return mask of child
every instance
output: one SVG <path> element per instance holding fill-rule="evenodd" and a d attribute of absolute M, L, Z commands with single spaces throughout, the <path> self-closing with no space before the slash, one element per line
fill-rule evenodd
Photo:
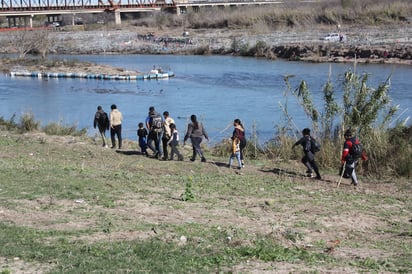
<path fill-rule="evenodd" d="M 175 153 L 178 157 L 178 161 L 183 161 L 183 157 L 179 151 L 178 151 L 177 147 L 179 143 L 179 133 L 174 123 L 171 123 L 169 127 L 170 127 L 171 133 L 171 137 L 168 142 L 167 144 L 171 146 L 171 155 L 169 160 L 173 160 L 174 155 Z"/>
<path fill-rule="evenodd" d="M 233 167 L 232 166 L 233 160 L 236 156 L 236 158 L 238 162 L 238 169 L 241 169 L 242 167 L 240 151 L 240 140 L 237 135 L 233 138 L 232 145 L 232 152 L 229 161 L 229 168 Z"/>
<path fill-rule="evenodd" d="M 148 156 L 147 149 L 147 137 L 148 133 L 142 122 L 141 121 L 138 125 L 137 136 L 138 136 L 139 146 L 140 146 L 142 155 L 144 155 Z"/>

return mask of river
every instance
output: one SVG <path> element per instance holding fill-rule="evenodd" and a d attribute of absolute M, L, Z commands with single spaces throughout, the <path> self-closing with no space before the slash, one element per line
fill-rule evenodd
<path fill-rule="evenodd" d="M 316 105 L 321 105 L 322 90 L 331 69 L 333 79 L 339 79 L 345 71 L 354 69 L 352 64 L 320 64 L 226 56 L 133 55 L 83 55 L 81 56 L 54 56 L 58 58 L 75 59 L 142 71 L 148 71 L 155 65 L 164 69 L 169 68 L 177 75 L 167 80 L 123 81 L 80 79 L 58 79 L 12 78 L 4 74 L 0 74 L 0 116 L 8 120 L 14 113 L 19 117 L 26 112 L 32 112 L 42 125 L 52 122 L 59 122 L 65 125 L 75 125 L 79 128 L 87 128 L 90 136 L 96 133 L 92 126 L 93 118 L 97 105 L 101 105 L 108 113 L 112 104 L 116 104 L 124 116 L 123 131 L 125 138 L 135 140 L 137 124 L 145 119 L 149 106 L 154 106 L 160 112 L 169 111 L 182 135 L 185 130 L 187 119 L 191 114 L 196 114 L 203 122 L 211 138 L 212 143 L 217 142 L 231 135 L 231 124 L 234 118 L 241 118 L 249 134 L 255 126 L 261 142 L 274 137 L 276 125 L 283 125 L 283 113 L 279 105 L 286 103 L 284 95 L 286 86 L 283 80 L 283 75 L 295 75 L 291 79 L 292 89 L 296 88 L 301 79 L 308 83 Z M 412 101 L 412 66 L 374 64 L 356 66 L 357 73 L 365 72 L 370 74 L 370 86 L 376 88 L 378 84 L 384 81 L 391 74 L 391 96 L 393 103 L 400 105 L 399 113 L 403 119 L 411 115 Z M 295 97 L 289 96 L 288 103 L 288 111 L 297 127 L 301 129 L 311 125 L 302 110 L 297 104 Z M 342 94 L 338 80 L 335 84 L 335 95 L 340 101 Z"/>

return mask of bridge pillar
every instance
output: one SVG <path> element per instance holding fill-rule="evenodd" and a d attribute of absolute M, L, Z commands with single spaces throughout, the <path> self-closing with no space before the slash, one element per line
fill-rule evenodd
<path fill-rule="evenodd" d="M 33 28 L 33 20 L 34 14 L 32 14 L 31 16 L 30 14 L 29 20 L 29 24 L 30 28 Z"/>
<path fill-rule="evenodd" d="M 16 27 L 22 28 L 23 26 L 24 28 L 28 27 L 32 28 L 33 26 L 33 19 L 32 19 L 34 15 L 30 15 L 28 16 L 9 16 L 7 17 L 8 25 L 9 28 Z"/>
<path fill-rule="evenodd" d="M 120 11 L 121 10 L 117 9 L 114 11 L 115 19 L 115 23 L 116 25 L 120 25 L 121 23 L 121 18 Z"/>

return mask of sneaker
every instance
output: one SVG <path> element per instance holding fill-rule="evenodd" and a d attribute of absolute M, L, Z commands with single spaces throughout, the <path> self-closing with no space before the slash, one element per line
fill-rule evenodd
<path fill-rule="evenodd" d="M 201 160 L 201 162 L 207 162 L 206 158 L 203 157 Z"/>
<path fill-rule="evenodd" d="M 115 149 L 115 146 L 111 146 L 111 149 Z"/>
<path fill-rule="evenodd" d="M 320 176 L 316 176 L 315 179 L 320 180 L 323 178 Z"/>
<path fill-rule="evenodd" d="M 315 176 L 311 173 L 307 173 L 306 176 L 310 178 L 313 178 Z"/>
<path fill-rule="evenodd" d="M 108 145 L 104 145 L 104 148 L 108 148 Z"/>
<path fill-rule="evenodd" d="M 356 187 L 358 186 L 358 183 L 357 182 L 353 182 L 352 180 L 351 185 L 352 185 Z"/>
<path fill-rule="evenodd" d="M 195 158 L 190 158 L 190 161 L 194 162 L 195 160 Z"/>

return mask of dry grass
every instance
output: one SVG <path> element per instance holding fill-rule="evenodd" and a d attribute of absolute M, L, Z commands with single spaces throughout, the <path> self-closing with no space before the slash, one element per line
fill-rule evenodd
<path fill-rule="evenodd" d="M 405 0 L 400 0 L 394 1 L 386 0 L 372 1 L 335 0 L 331 1 L 322 1 L 318 3 L 303 3 L 300 1 L 287 1 L 287 3 L 253 7 L 220 8 L 200 9 L 200 11 L 195 12 L 189 9 L 187 13 L 179 16 L 173 15 L 158 14 L 154 17 L 141 19 L 134 24 L 140 26 L 155 26 L 160 28 L 171 27 L 177 27 L 198 29 L 205 28 L 212 28 L 251 29 L 258 33 L 269 30 L 276 30 L 288 28 L 296 28 L 303 29 L 334 25 L 368 25 L 377 26 L 391 24 L 398 24 L 407 23 L 412 15 L 412 2 Z"/>

